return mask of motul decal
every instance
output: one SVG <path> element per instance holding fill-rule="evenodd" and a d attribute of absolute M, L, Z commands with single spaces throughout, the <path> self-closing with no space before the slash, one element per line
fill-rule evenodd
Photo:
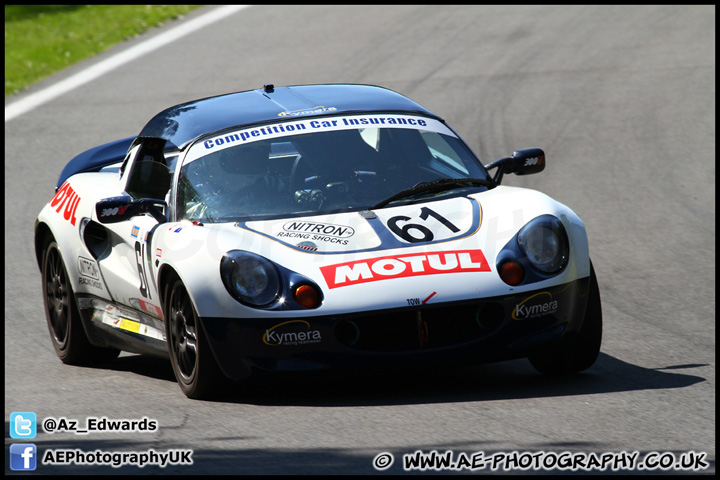
<path fill-rule="evenodd" d="M 389 279 L 415 276 L 465 272 L 490 272 L 490 267 L 481 250 L 464 250 L 462 251 L 452 251 L 424 254 L 396 255 L 355 261 L 320 267 L 322 273 L 329 288 L 334 288 Z"/>
<path fill-rule="evenodd" d="M 57 207 L 56 211 L 59 213 L 64 208 L 63 216 L 65 220 L 70 221 L 73 226 L 76 224 L 76 210 L 81 199 L 77 193 L 72 188 L 68 182 L 65 182 L 58 190 L 54 197 L 50 200 L 50 207 Z"/>

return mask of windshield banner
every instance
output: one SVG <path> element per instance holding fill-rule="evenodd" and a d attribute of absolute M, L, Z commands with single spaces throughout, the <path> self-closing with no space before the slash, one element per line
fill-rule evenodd
<path fill-rule="evenodd" d="M 376 128 L 400 128 L 434 132 L 454 137 L 457 137 L 445 124 L 437 120 L 425 117 L 417 116 L 385 114 L 376 114 L 372 115 L 361 115 L 314 118 L 252 127 L 225 133 L 204 140 L 193 145 L 184 163 L 186 164 L 203 156 L 228 148 L 261 140 L 300 134 L 340 130 Z"/>

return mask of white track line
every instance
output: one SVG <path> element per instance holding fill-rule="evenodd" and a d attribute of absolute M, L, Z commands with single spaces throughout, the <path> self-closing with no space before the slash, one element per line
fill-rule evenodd
<path fill-rule="evenodd" d="M 220 7 L 152 38 L 125 51 L 121 52 L 82 71 L 45 89 L 32 94 L 5 107 L 5 123 L 53 99 L 101 76 L 137 58 L 172 42 L 208 25 L 225 18 L 251 5 L 230 5 Z"/>

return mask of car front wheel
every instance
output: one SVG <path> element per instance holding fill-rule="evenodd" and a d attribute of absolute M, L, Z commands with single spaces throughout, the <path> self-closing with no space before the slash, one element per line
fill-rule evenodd
<path fill-rule="evenodd" d="M 585 370 L 594 364 L 599 354 L 601 345 L 603 320 L 599 288 L 594 269 L 591 263 L 588 299 L 583 324 L 579 333 L 572 342 L 548 351 L 543 351 L 529 357 L 530 362 L 539 372 L 549 375 L 563 375 L 575 373 Z"/>
<path fill-rule="evenodd" d="M 217 393 L 224 378 L 211 351 L 192 301 L 182 281 L 176 278 L 168 285 L 166 297 L 166 337 L 168 344 L 170 358 L 175 376 L 182 391 L 187 397 L 195 399 L 207 398 Z"/>

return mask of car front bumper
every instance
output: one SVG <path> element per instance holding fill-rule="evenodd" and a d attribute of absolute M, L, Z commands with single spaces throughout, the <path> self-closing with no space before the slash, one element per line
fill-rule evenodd
<path fill-rule="evenodd" d="M 219 365 L 228 378 L 244 379 L 254 371 L 370 370 L 377 369 L 431 368 L 447 365 L 482 363 L 525 357 L 539 349 L 572 339 L 582 326 L 588 295 L 589 277 L 566 284 L 519 294 L 432 305 L 421 305 L 396 309 L 314 317 L 288 317 L 272 319 L 201 317 L 202 324 Z"/>

